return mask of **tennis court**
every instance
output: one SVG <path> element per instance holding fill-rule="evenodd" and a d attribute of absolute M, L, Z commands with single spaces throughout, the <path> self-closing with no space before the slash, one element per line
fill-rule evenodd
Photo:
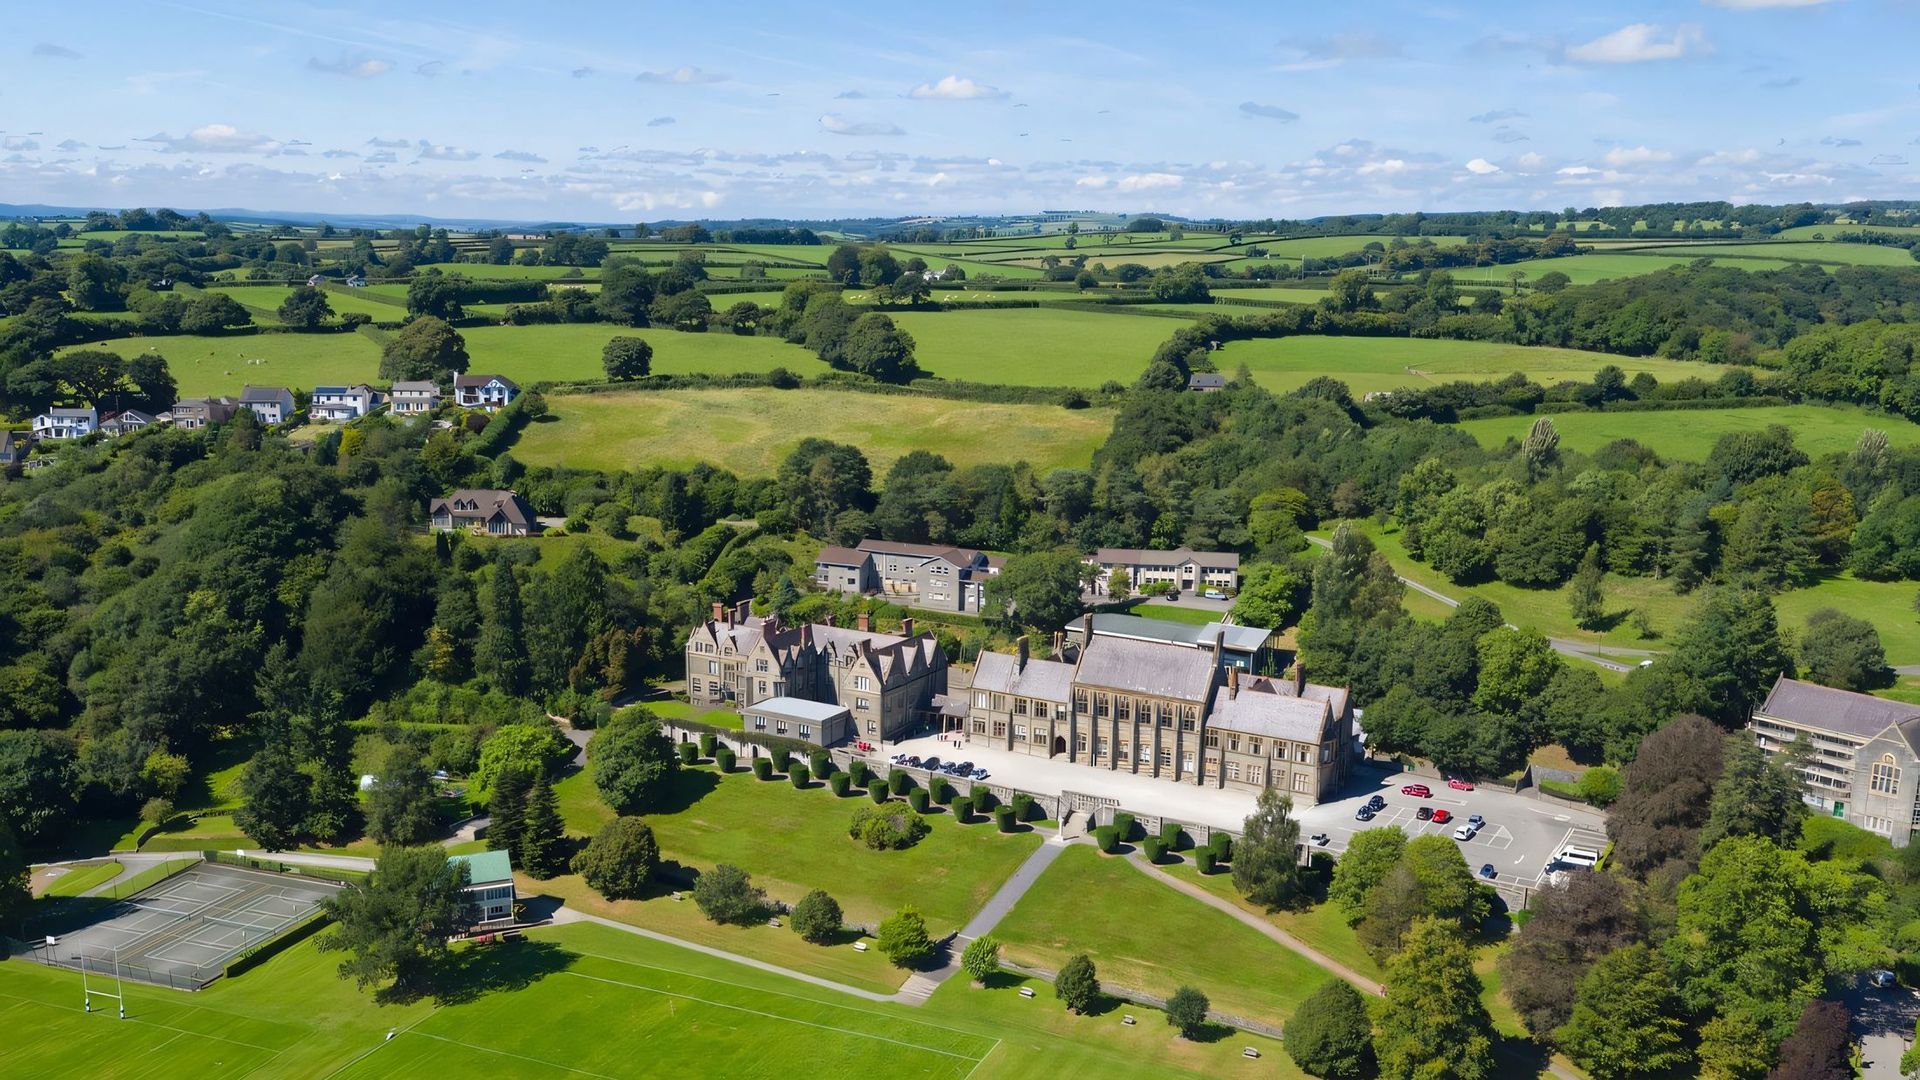
<path fill-rule="evenodd" d="M 99 974 L 114 974 L 166 986 L 197 989 L 216 979 L 235 956 L 284 932 L 311 915 L 340 886 L 325 881 L 202 862 L 103 910 L 100 920 L 59 937 L 57 943 L 35 951 L 42 961 Z"/>

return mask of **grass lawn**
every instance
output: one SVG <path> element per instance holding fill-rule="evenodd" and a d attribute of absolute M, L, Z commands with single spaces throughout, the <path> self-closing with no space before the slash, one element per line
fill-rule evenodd
<path fill-rule="evenodd" d="M 653 829 L 664 857 L 701 870 L 723 862 L 744 868 L 772 897 L 794 903 L 813 887 L 825 888 L 837 899 L 849 921 L 873 925 L 908 901 L 920 908 L 935 938 L 962 926 L 1040 842 L 1038 833 L 999 834 L 991 823 L 979 818 L 964 827 L 944 812 L 930 816 L 931 832 L 912 849 L 876 853 L 847 836 L 847 825 L 856 806 L 868 803 L 865 797 L 838 799 L 823 785 L 797 792 L 784 778 L 762 783 L 743 770 L 723 777 L 710 768 L 680 770 L 665 810 L 642 815 Z M 594 791 L 588 771 L 581 771 L 555 786 L 569 833 L 589 836 L 614 815 Z"/>
<path fill-rule="evenodd" d="M 1895 246 L 1831 241 L 1792 242 L 1775 239 L 1735 245 L 1693 245 L 1665 249 L 1677 255 L 1698 256 L 1728 256 L 1720 265 L 1742 265 L 1745 256 L 1764 257 L 1770 259 L 1796 259 L 1859 265 L 1911 267 L 1917 264 L 1907 250 Z M 1829 236 L 1842 229 L 1837 227 L 1828 229 Z"/>
<path fill-rule="evenodd" d="M 1002 384 L 1096 387 L 1109 380 L 1130 384 L 1178 324 L 1170 320 L 1074 309 L 1073 305 L 1051 305 L 1042 308 L 896 313 L 892 318 L 915 338 L 917 363 L 932 375 L 951 380 Z M 1193 307 L 1195 317 L 1205 312 L 1205 307 Z"/>
<path fill-rule="evenodd" d="M 1323 969 L 1220 912 L 1210 909 L 1087 845 L 1074 845 L 1060 856 L 994 931 L 1010 960 L 1056 971 L 1074 953 L 1087 952 L 1103 982 L 1166 997 L 1183 983 L 1202 989 L 1219 1011 L 1280 1025 L 1330 975 Z"/>
<path fill-rule="evenodd" d="M 1202 876 L 1188 853 L 1179 863 L 1162 866 L 1161 870 L 1172 876 L 1204 888 L 1300 939 L 1334 960 L 1365 975 L 1378 979 L 1381 974 L 1380 968 L 1360 944 L 1354 929 L 1347 924 L 1344 914 L 1337 905 L 1323 902 L 1301 910 L 1288 909 L 1271 912 L 1246 900 L 1233 885 L 1231 871 L 1223 870 Z"/>
<path fill-rule="evenodd" d="M 120 338 L 74 348 L 103 348 L 128 358 L 150 351 L 165 356 L 183 397 L 225 394 L 237 396 L 246 383 L 308 388 L 318 384 L 337 384 L 377 380 L 380 347 L 366 334 L 333 332 L 308 334 L 277 333 L 224 337 L 186 335 Z M 263 359 L 263 364 L 248 364 L 251 359 Z"/>
<path fill-rule="evenodd" d="M 682 721 L 690 721 L 737 730 L 742 729 L 742 719 L 739 713 L 728 710 L 707 709 L 676 700 L 640 701 L 640 705 L 661 718 Z"/>
<path fill-rule="evenodd" d="M 1689 376 L 1715 378 L 1722 370 L 1701 364 L 1652 358 L 1634 358 L 1577 350 L 1449 340 L 1302 336 L 1230 342 L 1213 356 L 1219 370 L 1231 374 L 1244 362 L 1259 384 L 1277 392 L 1295 389 L 1316 377 L 1327 376 L 1344 381 L 1356 397 L 1369 392 L 1463 380 L 1495 380 L 1517 371 L 1545 385 L 1564 380 L 1589 381 L 1602 366 L 1617 365 L 1629 376 L 1646 370 L 1665 383 Z M 1283 296 L 1283 290 L 1266 290 Z"/>
<path fill-rule="evenodd" d="M 1699 258 L 1708 258 L 1711 254 L 1666 254 L 1662 253 L 1593 253 L 1537 259 L 1496 266 L 1459 268 L 1453 272 L 1457 283 L 1507 285 L 1510 272 L 1517 270 L 1524 274 L 1523 284 L 1534 281 L 1549 272 L 1556 271 L 1566 274 L 1573 284 L 1587 284 L 1605 280 L 1616 280 L 1649 273 L 1674 266 L 1683 266 Z M 1768 259 L 1756 258 L 1714 259 L 1714 264 L 1752 271 L 1780 269 L 1794 264 L 1786 258 Z"/>
<path fill-rule="evenodd" d="M 270 285 L 245 285 L 212 290 L 228 295 L 251 310 L 257 322 L 268 325 L 280 325 L 277 310 L 291 292 L 291 287 Z M 324 294 L 335 314 L 357 312 L 366 314 L 377 320 L 397 320 L 406 317 L 405 306 L 385 303 L 359 295 L 357 291 L 327 290 Z"/>
<path fill-rule="evenodd" d="M 689 333 L 657 328 L 637 328 L 595 323 L 522 326 L 491 326 L 463 329 L 473 371 L 505 374 L 525 384 L 541 380 L 596 380 L 605 378 L 601 355 L 605 343 L 614 336 L 641 337 L 654 347 L 652 371 L 663 374 L 763 372 L 782 366 L 806 375 L 827 369 L 811 352 L 776 338 L 711 332 Z"/>
<path fill-rule="evenodd" d="M 770 475 L 804 437 L 816 436 L 861 447 L 878 476 L 911 449 L 935 450 L 957 466 L 1024 459 L 1041 472 L 1056 466 L 1085 467 L 1110 431 L 1112 412 L 1104 409 L 1070 410 L 1054 405 L 959 402 L 929 397 L 889 396 L 819 389 L 742 388 L 551 396 L 551 419 L 528 426 L 513 451 L 516 458 L 528 463 L 614 471 L 650 464 L 684 468 L 703 460 L 745 476 Z"/>
<path fill-rule="evenodd" d="M 1167 604 L 1151 603 L 1144 603 L 1132 607 L 1127 613 L 1140 617 L 1196 625 L 1204 625 L 1219 620 L 1221 612 Z"/>
<path fill-rule="evenodd" d="M 15 1035 L 0 1052 L 9 1073 L 55 1079 L 117 1075 L 168 1078 L 275 1076 L 405 1077 L 488 1076 L 539 1078 L 573 1076 L 769 1077 L 790 1074 L 798 1062 L 827 1062 L 856 1074 L 944 1078 L 1095 1074 L 1119 1080 L 1165 1076 L 1299 1077 L 1276 1042 L 1246 1035 L 1201 1044 L 1180 1040 L 1149 1010 L 1135 1027 L 1123 1027 L 1114 1014 L 1070 1017 L 1043 985 L 1032 1001 L 1017 996 L 1022 980 L 1003 978 L 984 991 L 953 979 L 922 1008 L 870 1002 L 596 925 L 536 930 L 516 946 L 461 948 L 456 954 L 457 989 L 443 997 L 382 1006 L 334 973 L 337 960 L 304 941 L 248 974 L 189 996 L 129 985 L 128 1020 L 79 1008 L 79 975 L 28 964 L 0 964 L 0 1018 Z M 1243 1044 L 1261 1049 L 1259 1062 L 1240 1057 Z"/>
<path fill-rule="evenodd" d="M 1852 450 L 1863 430 L 1870 428 L 1885 431 L 1893 447 L 1920 445 L 1920 426 L 1893 415 L 1840 405 L 1802 404 L 1787 406 L 1663 412 L 1586 412 L 1550 414 L 1562 447 L 1590 452 L 1618 438 L 1633 438 L 1665 458 L 1704 461 L 1716 440 L 1727 433 L 1760 431 L 1772 424 L 1783 424 L 1792 431 L 1796 445 L 1811 457 Z M 1466 421 L 1458 425 L 1486 447 L 1498 447 L 1508 438 L 1522 439 L 1538 417 L 1518 416 Z"/>
<path fill-rule="evenodd" d="M 75 897 L 112 879 L 122 872 L 123 866 L 115 860 L 81 866 L 70 866 L 65 873 L 51 879 L 41 895 L 49 897 Z"/>

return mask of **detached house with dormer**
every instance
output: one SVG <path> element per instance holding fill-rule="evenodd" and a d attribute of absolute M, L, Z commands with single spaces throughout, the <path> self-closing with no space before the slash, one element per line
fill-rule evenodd
<path fill-rule="evenodd" d="M 463 408 L 476 409 L 492 412 L 504 407 L 519 395 L 520 389 L 518 385 L 504 376 L 488 374 L 474 375 L 455 375 L 453 383 L 456 404 Z"/>
<path fill-rule="evenodd" d="M 32 418 L 32 435 L 35 440 L 71 440 L 84 438 L 95 433 L 98 427 L 98 412 L 93 408 L 54 407 Z"/>
<path fill-rule="evenodd" d="M 99 424 L 99 431 L 110 437 L 117 437 L 143 429 L 158 422 L 154 416 L 138 410 L 124 410 L 105 419 Z"/>
<path fill-rule="evenodd" d="M 499 536 L 527 536 L 539 531 L 540 525 L 532 508 L 513 491 L 489 489 L 461 489 L 444 498 L 431 500 L 428 509 L 431 528 L 436 531 L 464 530 Z"/>

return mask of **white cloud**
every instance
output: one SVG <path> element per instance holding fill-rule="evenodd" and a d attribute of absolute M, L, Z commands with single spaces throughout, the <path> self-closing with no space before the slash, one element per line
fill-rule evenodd
<path fill-rule="evenodd" d="M 866 99 L 872 96 L 862 91 L 855 89 L 850 89 L 839 92 L 835 96 L 835 100 L 857 100 Z"/>
<path fill-rule="evenodd" d="M 1666 151 L 1652 149 L 1644 145 L 1631 148 L 1616 148 L 1609 150 L 1603 157 L 1608 165 L 1617 167 L 1670 161 L 1673 155 Z"/>
<path fill-rule="evenodd" d="M 1356 172 L 1361 175 L 1391 175 L 1403 172 L 1409 167 L 1404 159 L 1390 158 L 1379 161 L 1371 161 L 1359 167 Z"/>
<path fill-rule="evenodd" d="M 1694 24 L 1682 24 L 1669 31 L 1653 24 L 1635 23 L 1583 44 L 1568 47 L 1565 54 L 1569 60 L 1591 63 L 1628 63 L 1674 59 L 1711 50 L 1701 27 Z"/>
<path fill-rule="evenodd" d="M 1601 171 L 1590 166 L 1582 165 L 1562 167 L 1557 171 L 1557 175 L 1569 177 L 1584 177 L 1601 175 Z"/>
<path fill-rule="evenodd" d="M 423 139 L 417 142 L 418 160 L 459 161 L 472 161 L 480 156 L 478 151 L 451 145 L 437 145 Z"/>
<path fill-rule="evenodd" d="M 1119 192 L 1128 192 L 1162 190 L 1181 187 L 1185 180 L 1179 175 L 1163 172 L 1149 172 L 1122 177 L 1115 186 Z"/>
<path fill-rule="evenodd" d="M 384 59 L 365 57 L 353 57 L 343 54 L 334 60 L 324 61 L 316 57 L 309 57 L 307 64 L 308 70 L 357 78 L 370 78 L 386 73 L 393 68 L 392 62 Z"/>
<path fill-rule="evenodd" d="M 80 141 L 69 138 L 64 140 L 56 145 L 56 149 L 69 152 L 87 148 L 88 144 Z"/>
<path fill-rule="evenodd" d="M 951 74 L 934 83 L 922 84 L 913 88 L 909 93 L 910 97 L 918 99 L 945 100 L 993 100 L 1007 97 L 1008 93 L 995 87 L 974 81 L 973 79 Z"/>
<path fill-rule="evenodd" d="M 341 149 L 330 149 L 322 153 L 322 158 L 333 159 L 358 158 L 362 156 L 356 151 Z"/>
<path fill-rule="evenodd" d="M 636 81 L 652 83 L 679 84 L 684 85 L 717 83 L 725 80 L 727 76 L 719 73 L 709 72 L 694 66 L 682 66 L 671 70 L 643 71 L 635 77 Z"/>
<path fill-rule="evenodd" d="M 1075 180 L 1075 187 L 1098 189 L 1106 187 L 1109 182 L 1108 178 L 1103 176 L 1083 176 Z"/>
<path fill-rule="evenodd" d="M 1244 101 L 1238 107 L 1240 112 L 1248 116 L 1272 119 L 1284 122 L 1291 122 L 1299 119 L 1299 114 L 1281 107 L 1249 101 Z"/>
<path fill-rule="evenodd" d="M 217 123 L 200 126 L 182 137 L 159 133 L 137 141 L 153 143 L 161 153 L 257 154 L 274 154 L 282 148 L 282 143 L 265 135 L 245 133 L 230 125 Z"/>
<path fill-rule="evenodd" d="M 828 113 L 819 117 L 818 121 L 821 129 L 827 133 L 846 136 L 895 136 L 904 135 L 905 131 L 894 124 L 875 121 L 854 122 L 848 120 L 838 114 Z"/>
<path fill-rule="evenodd" d="M 1502 108 L 1488 111 L 1469 117 L 1469 122 L 1482 124 L 1499 122 L 1512 119 L 1524 118 L 1528 115 L 1519 110 L 1510 108 Z"/>
<path fill-rule="evenodd" d="M 540 155 L 532 152 L 508 149 L 499 152 L 493 155 L 494 159 L 536 164 L 542 164 L 547 163 L 547 159 Z"/>
<path fill-rule="evenodd" d="M 677 122 L 675 117 L 663 115 L 654 117 L 649 120 L 646 125 L 648 127 L 660 127 L 672 125 Z"/>
<path fill-rule="evenodd" d="M 1487 175 L 1500 172 L 1502 168 L 1482 158 L 1474 158 L 1466 163 L 1467 170 L 1477 175 Z"/>
<path fill-rule="evenodd" d="M 36 140 L 22 136 L 7 136 L 0 140 L 0 149 L 11 151 L 32 151 L 40 149 L 40 143 Z"/>
<path fill-rule="evenodd" d="M 1735 151 L 1719 151 L 1703 156 L 1696 162 L 1696 166 L 1705 167 L 1729 164 L 1750 164 L 1760 160 L 1761 154 L 1757 149 L 1747 148 Z"/>

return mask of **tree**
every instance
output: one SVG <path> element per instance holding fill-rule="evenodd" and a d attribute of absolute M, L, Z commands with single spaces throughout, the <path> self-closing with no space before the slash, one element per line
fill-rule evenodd
<path fill-rule="evenodd" d="M 1590 544 L 1580 563 L 1569 586 L 1569 602 L 1571 614 L 1576 624 L 1585 629 L 1597 629 L 1605 615 L 1602 585 L 1603 574 L 1597 544 Z"/>
<path fill-rule="evenodd" d="M 883 382 L 906 383 L 919 376 L 920 372 L 914 357 L 915 341 L 908 332 L 896 326 L 889 315 L 877 312 L 869 312 L 859 316 L 851 323 L 841 348 L 842 362 L 836 365 Z"/>
<path fill-rule="evenodd" d="M 30 867 L 16 835 L 4 821 L 0 821 L 0 927 L 4 927 L 16 938 L 21 937 L 20 924 L 33 904 L 29 886 Z"/>
<path fill-rule="evenodd" d="M 1623 770 L 1623 791 L 1608 814 L 1607 833 L 1614 846 L 1614 864 L 1641 878 L 1659 866 L 1672 861 L 1689 864 L 1699 856 L 1698 833 L 1707 821 L 1712 791 L 1722 773 L 1723 733 L 1707 720 L 1695 715 L 1684 715 L 1674 719 L 1643 740 L 1633 761 Z"/>
<path fill-rule="evenodd" d="M 715 922 L 745 925 L 757 921 L 766 904 L 765 892 L 752 885 L 748 874 L 737 867 L 722 863 L 700 874 L 693 891 L 695 903 L 706 917 Z"/>
<path fill-rule="evenodd" d="M 1210 1001 L 1205 993 L 1191 986 L 1181 985 L 1168 1000 L 1165 1013 L 1168 1024 L 1178 1030 L 1183 1038 L 1195 1039 L 1207 1024 Z"/>
<path fill-rule="evenodd" d="M 621 258 L 606 264 L 601 271 L 601 290 L 595 301 L 598 311 L 607 321 L 622 325 L 643 327 L 648 325 L 650 308 L 656 295 L 654 281 L 642 265 L 629 259 Z"/>
<path fill-rule="evenodd" d="M 28 843 L 52 836 L 74 804 L 74 792 L 81 787 L 75 773 L 75 757 L 71 742 L 57 733 L 33 731 L 0 731 L 0 824 L 10 827 L 21 841 Z"/>
<path fill-rule="evenodd" d="M 325 293 L 318 288 L 302 285 L 292 289 L 276 311 L 282 324 L 308 330 L 317 328 L 334 314 Z"/>
<path fill-rule="evenodd" d="M 1291 797 L 1277 788 L 1267 787 L 1260 792 L 1254 813 L 1245 819 L 1242 838 L 1236 843 L 1232 863 L 1234 885 L 1248 900 L 1269 908 L 1276 908 L 1292 900 L 1299 886 L 1298 848 L 1299 823 L 1291 817 L 1293 806 Z"/>
<path fill-rule="evenodd" d="M 1849 1012 L 1844 1004 L 1830 1000 L 1816 1000 L 1808 1003 L 1791 1033 L 1780 1047 L 1778 1066 L 1769 1074 L 1769 1080 L 1851 1080 L 1855 1073 L 1851 1062 L 1853 1042 L 1849 1027 Z"/>
<path fill-rule="evenodd" d="M 691 332 L 704 331 L 713 312 L 711 301 L 704 294 L 690 289 L 657 296 L 649 310 L 650 319 L 656 323 L 678 331 Z"/>
<path fill-rule="evenodd" d="M 1809 615 L 1798 655 L 1799 663 L 1807 669 L 1807 678 L 1824 685 L 1857 692 L 1865 692 L 1893 685 L 1893 672 L 1888 666 L 1878 631 L 1872 622 L 1845 614 L 1833 608 L 1822 608 Z"/>
<path fill-rule="evenodd" d="M 1550 641 L 1536 629 L 1518 630 L 1500 627 L 1485 633 L 1477 643 L 1478 679 L 1472 702 L 1480 710 L 1505 717 L 1516 717 L 1542 696 L 1562 664 Z"/>
<path fill-rule="evenodd" d="M 1070 1012 L 1080 1014 L 1089 1010 L 1101 994 L 1095 966 L 1086 953 L 1079 953 L 1069 958 L 1057 974 L 1055 980 L 1055 992 L 1058 999 L 1064 1002 Z"/>
<path fill-rule="evenodd" d="M 477 673 L 499 691 L 515 695 L 525 689 L 530 669 L 524 638 L 524 622 L 519 585 L 510 566 L 504 560 L 495 564 L 484 620 L 474 651 L 474 665 Z"/>
<path fill-rule="evenodd" d="M 295 845 L 302 835 L 311 804 L 312 781 L 283 746 L 270 743 L 249 762 L 240 779 L 241 804 L 233 814 L 235 825 L 258 845 L 270 851 L 284 850 Z"/>
<path fill-rule="evenodd" d="M 1401 951 L 1385 966 L 1386 997 L 1376 1012 L 1379 1029 L 1374 1045 L 1382 1076 L 1476 1080 L 1493 1075 L 1492 1022 L 1481 1000 L 1481 983 L 1472 966 L 1472 957 L 1456 928 L 1436 919 L 1419 919 L 1410 928 Z"/>
<path fill-rule="evenodd" d="M 577 748 L 542 717 L 538 722 L 505 724 L 482 744 L 477 766 L 469 784 L 469 797 L 481 801 L 491 801 L 495 780 L 508 768 L 525 772 L 535 783 L 548 778 L 563 764 L 574 756 Z"/>
<path fill-rule="evenodd" d="M 1770 597 L 1760 590 L 1727 586 L 1714 589 L 1696 607 L 1675 636 L 1668 664 L 1687 680 L 1684 695 L 1685 704 L 1731 730 L 1745 725 L 1755 704 L 1759 702 L 1780 674 L 1791 669 L 1791 662 L 1778 635 L 1776 614 Z"/>
<path fill-rule="evenodd" d="M 1658 954 L 1644 944 L 1632 943 L 1602 956 L 1579 982 L 1578 996 L 1569 1020 L 1556 1037 L 1571 1058 L 1596 1080 L 1627 1080 L 1637 1077 L 1666 1075 L 1684 1066 L 1690 1059 L 1675 994 Z"/>
<path fill-rule="evenodd" d="M 990 933 L 976 938 L 967 945 L 962 954 L 961 965 L 975 986 L 984 986 L 1000 969 L 1000 947 L 998 942 Z"/>
<path fill-rule="evenodd" d="M 621 816 L 603 826 L 571 862 L 571 869 L 582 876 L 588 885 L 609 899 L 637 899 L 643 895 L 660 862 L 658 845 L 649 826 L 639 817 Z"/>
<path fill-rule="evenodd" d="M 514 864 L 520 865 L 520 842 L 528 797 L 534 782 L 533 775 L 518 765 L 508 764 L 501 767 L 495 776 L 491 796 L 487 804 L 490 821 L 485 837 L 489 850 L 507 850 Z"/>
<path fill-rule="evenodd" d="M 1561 882 L 1535 891 L 1527 918 L 1500 959 L 1503 988 L 1528 1030 L 1537 1037 L 1548 1038 L 1571 1018 L 1579 982 L 1599 959 L 1642 938 L 1629 886 L 1615 874 L 1591 873 L 1569 875 Z"/>
<path fill-rule="evenodd" d="M 1709 1080 L 1757 1080 L 1770 1070 L 1774 1062 L 1773 1041 L 1751 1018 L 1742 1015 L 1714 1017 L 1701 1026 L 1698 1054 L 1701 1067 L 1700 1074 Z"/>
<path fill-rule="evenodd" d="M 1353 835 L 1346 849 L 1336 860 L 1328 890 L 1328 900 L 1342 908 L 1350 924 L 1359 922 L 1364 913 L 1367 894 L 1400 862 L 1408 839 L 1398 826 L 1362 830 Z"/>
<path fill-rule="evenodd" d="M 1247 567 L 1240 590 L 1236 596 L 1232 612 L 1234 620 L 1246 626 L 1274 629 L 1287 625 L 1295 613 L 1295 599 L 1303 582 L 1290 566 L 1277 563 L 1254 563 Z"/>
<path fill-rule="evenodd" d="M 436 965 L 448 955 L 447 939 L 462 927 L 466 913 L 463 891 L 469 880 L 464 862 L 450 861 L 440 847 L 384 847 L 368 880 L 349 884 L 322 904 L 335 926 L 317 942 L 321 951 L 344 951 L 352 954 L 338 967 L 342 978 L 353 978 L 361 989 L 390 978 L 393 984 L 382 994 L 402 1000 L 429 989 Z"/>
<path fill-rule="evenodd" d="M 624 336 L 616 336 L 609 339 L 603 347 L 602 356 L 604 369 L 609 379 L 616 381 L 627 381 L 650 376 L 653 347 L 643 338 Z"/>
<path fill-rule="evenodd" d="M 1117 602 L 1129 599 L 1132 593 L 1131 576 L 1125 567 L 1115 566 L 1107 578 L 1107 591 L 1110 599 Z"/>
<path fill-rule="evenodd" d="M 895 966 L 909 968 L 918 966 L 931 956 L 933 949 L 923 918 L 914 906 L 908 904 L 882 921 L 877 928 L 876 937 L 881 950 Z"/>
<path fill-rule="evenodd" d="M 671 783 L 679 762 L 658 718 L 643 708 L 623 711 L 594 735 L 588 746 L 588 759 L 595 787 L 605 801 L 619 813 L 635 813 L 652 807 Z"/>
<path fill-rule="evenodd" d="M 1077 553 L 1065 549 L 1010 556 L 1000 574 L 988 578 L 985 584 L 988 608 L 1020 626 L 1048 630 L 1062 626 L 1076 619 L 1081 611 L 1082 573 L 1084 565 Z"/>
<path fill-rule="evenodd" d="M 365 803 L 368 834 L 384 845 L 414 845 L 427 843 L 437 839 L 441 830 L 435 784 L 418 751 L 402 743 L 390 750 Z"/>
<path fill-rule="evenodd" d="M 412 320 L 390 338 L 383 347 L 379 371 L 380 378 L 391 380 L 438 381 L 450 373 L 462 373 L 468 370 L 469 358 L 463 337 L 446 322 L 436 316 L 424 315 Z"/>
<path fill-rule="evenodd" d="M 841 932 L 844 919 L 841 907 L 828 893 L 814 888 L 803 896 L 790 912 L 790 925 L 804 940 L 817 945 L 831 944 Z"/>
<path fill-rule="evenodd" d="M 1430 834 L 1410 840 L 1401 859 L 1367 894 L 1364 916 L 1357 933 L 1362 944 L 1381 962 L 1402 947 L 1406 935 L 1421 918 L 1439 918 L 1464 934 L 1473 932 L 1487 914 L 1487 900 L 1463 859 L 1458 845 L 1444 834 Z"/>
<path fill-rule="evenodd" d="M 1373 1030 L 1365 999 L 1349 983 L 1337 978 L 1327 980 L 1295 1010 L 1284 1026 L 1284 1045 L 1290 1057 L 1303 1071 L 1326 1080 L 1357 1080 L 1370 1074 L 1373 1056 Z"/>
<path fill-rule="evenodd" d="M 413 315 L 421 315 L 448 320 L 461 318 L 464 313 L 461 298 L 463 288 L 467 283 L 466 278 L 431 272 L 414 277 L 408 287 L 406 298 L 407 311 Z"/>
<path fill-rule="evenodd" d="M 1769 754 L 1743 732 L 1726 735 L 1723 772 L 1713 792 L 1708 816 L 1700 835 L 1700 849 L 1707 852 L 1724 839 L 1735 836 L 1758 836 L 1784 846 L 1796 842 L 1808 809 L 1802 797 L 1803 784 L 1785 760 L 1786 754 Z"/>
<path fill-rule="evenodd" d="M 230 327 L 252 325 L 252 315 L 231 296 L 224 292 L 209 290 L 188 303 L 180 321 L 180 330 L 190 334 L 204 334 L 217 333 Z"/>
<path fill-rule="evenodd" d="M 848 284 L 858 284 L 860 280 L 860 252 L 856 247 L 846 244 L 841 244 L 830 253 L 826 262 L 827 274 L 832 280 Z"/>
<path fill-rule="evenodd" d="M 563 872 L 566 866 L 564 827 L 559 814 L 556 796 L 550 783 L 542 776 L 529 792 L 525 816 L 521 826 L 520 847 L 522 868 L 534 879 L 547 880 Z"/>

